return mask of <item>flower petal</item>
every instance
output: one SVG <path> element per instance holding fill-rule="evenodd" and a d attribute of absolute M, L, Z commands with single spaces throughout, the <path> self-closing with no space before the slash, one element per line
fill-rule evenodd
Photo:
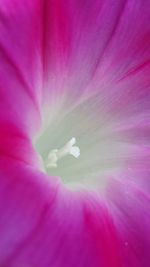
<path fill-rule="evenodd" d="M 50 81 L 50 92 L 51 96 L 55 95 L 55 100 L 61 96 L 70 105 L 84 96 L 96 94 L 96 92 L 104 94 L 105 90 L 110 93 L 116 91 L 113 84 L 126 77 L 131 76 L 149 67 L 150 43 L 150 27 L 149 23 L 150 7 L 149 1 L 145 1 L 144 4 L 140 1 L 133 0 L 129 1 L 119 1 L 109 0 L 101 1 L 97 0 L 93 2 L 89 0 L 85 2 L 68 0 L 64 2 L 60 0 L 52 4 L 50 0 L 45 7 L 45 14 L 47 27 L 45 31 L 45 62 L 47 70 L 47 86 Z M 136 18 L 139 23 L 135 23 Z"/>
<path fill-rule="evenodd" d="M 1 1 L 0 6 L 0 83 L 0 120 L 1 124 L 13 124 L 20 128 L 29 135 L 33 134 L 39 125 L 40 121 L 40 113 L 42 80 L 41 45 L 41 35 L 39 18 L 39 1 L 21 1 L 13 0 L 14 1 L 7 0 L 5 1 Z"/>
<path fill-rule="evenodd" d="M 147 194 L 143 188 L 138 187 L 131 177 L 131 180 L 129 181 L 130 176 L 126 177 L 125 176 L 120 180 L 116 179 L 112 180 L 109 187 L 108 194 L 108 200 L 109 206 L 111 210 L 120 239 L 121 257 L 123 262 L 123 266 L 141 267 L 145 267 L 148 263 L 150 258 L 149 254 L 150 246 L 150 226 L 149 222 L 150 214 L 150 200 L 149 191 Z M 135 179 L 137 175 L 135 172 Z"/>
<path fill-rule="evenodd" d="M 119 251 L 117 234 L 110 216 L 107 209 L 99 197 L 88 193 L 75 193 L 67 191 L 57 178 L 48 177 L 41 173 L 36 171 L 32 168 L 11 160 L 0 159 L 0 175 L 1 179 L 0 198 L 0 211 L 1 215 L 0 234 L 1 238 L 0 243 L 0 265 L 9 267 L 26 266 L 49 267 L 49 266 L 58 267 L 82 266 L 93 267 L 105 266 L 114 267 L 120 267 Z"/>

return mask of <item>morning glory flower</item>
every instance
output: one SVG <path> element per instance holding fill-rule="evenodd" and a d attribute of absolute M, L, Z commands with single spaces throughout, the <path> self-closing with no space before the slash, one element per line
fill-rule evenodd
<path fill-rule="evenodd" d="M 0 266 L 7 267 L 148 267 L 150 259 L 150 121 L 150 1 L 132 0 L 32 0 L 2 0 L 0 4 L 0 215 Z"/>

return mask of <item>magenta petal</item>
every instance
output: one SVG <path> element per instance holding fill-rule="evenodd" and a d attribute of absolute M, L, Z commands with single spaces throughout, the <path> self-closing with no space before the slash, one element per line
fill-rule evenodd
<path fill-rule="evenodd" d="M 41 83 L 42 71 L 40 46 L 41 40 L 39 26 L 39 10 L 38 1 L 13 1 L 10 0 L 6 1 L 1 1 L 0 6 L 0 79 L 0 122 L 15 124 L 25 132 L 29 134 L 33 134 L 39 125 L 40 119 L 41 91 Z"/>
<path fill-rule="evenodd" d="M 67 191 L 57 178 L 48 177 L 24 165 L 14 162 L 16 161 L 0 160 L 1 169 L 0 174 L 1 179 L 0 198 L 1 225 L 0 226 L 0 265 L 14 267 L 18 266 L 55 267 L 74 267 L 78 266 L 97 267 L 101 266 L 120 267 L 120 261 L 118 241 L 118 237 L 111 218 L 105 206 L 98 197 L 85 193 L 79 194 Z"/>
<path fill-rule="evenodd" d="M 1 158 L 5 157 L 8 161 L 13 159 L 20 163 L 21 162 L 25 164 L 29 165 L 35 168 L 44 170 L 43 169 L 43 164 L 40 156 L 34 148 L 32 143 L 31 141 L 27 136 L 27 135 L 23 133 L 22 129 L 21 129 L 13 124 L 1 123 L 0 126 L 0 158 Z"/>
<path fill-rule="evenodd" d="M 135 84 L 138 73 L 143 70 L 145 73 L 145 69 L 149 69 L 150 41 L 150 26 L 149 22 L 150 10 L 150 5 L 148 0 L 143 2 L 134 0 L 126 1 L 116 1 L 112 0 L 98 1 L 100 0 L 92 1 L 89 0 L 84 2 L 67 0 L 68 1 L 58 1 L 52 2 L 48 0 L 45 4 L 44 15 L 46 27 L 44 32 L 45 40 L 44 46 L 45 50 L 46 81 L 46 85 L 50 83 L 51 87 L 50 93 L 56 98 L 63 95 L 68 99 L 75 102 L 79 97 L 96 92 L 108 93 L 113 92 L 117 82 L 130 76 L 134 76 L 134 86 Z M 144 87 L 146 86 L 145 81 L 148 77 L 146 73 L 142 80 Z M 120 88 L 116 91 L 120 92 Z"/>
<path fill-rule="evenodd" d="M 150 247 L 150 222 L 149 224 L 150 216 L 150 196 L 144 190 L 137 186 L 133 181 L 132 176 L 130 182 L 128 177 L 121 177 L 125 179 L 121 181 L 113 180 L 110 186 L 108 195 L 109 197 L 109 204 L 116 227 L 118 231 L 118 235 L 120 240 L 121 258 L 122 258 L 123 266 L 142 267 L 148 266 L 149 261 L 150 257 L 149 255 Z M 135 173 L 135 180 L 138 173 Z"/>
<path fill-rule="evenodd" d="M 45 76 L 47 83 L 51 85 L 50 96 L 54 96 L 56 98 L 63 95 L 68 99 L 74 101 L 86 93 L 88 84 L 95 76 L 101 64 L 101 61 L 114 33 L 118 20 L 122 13 L 126 1 L 120 1 L 116 3 L 112 0 L 101 1 L 97 0 L 93 2 L 89 0 L 85 2 L 68 0 L 66 1 L 54 1 L 56 2 L 47 1 L 45 5 L 44 14 L 46 19 L 45 37 L 45 63 L 47 68 L 50 72 Z M 99 89 L 103 80 L 103 72 L 99 74 Z M 94 91 L 94 87 L 90 90 Z"/>

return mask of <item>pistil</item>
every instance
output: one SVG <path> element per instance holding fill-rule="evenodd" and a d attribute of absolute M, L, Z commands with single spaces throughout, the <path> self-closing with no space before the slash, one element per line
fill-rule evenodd
<path fill-rule="evenodd" d="M 74 136 L 70 141 L 65 144 L 62 148 L 58 149 L 54 149 L 49 152 L 48 157 L 46 163 L 46 167 L 49 168 L 56 168 L 57 166 L 57 164 L 58 160 L 68 155 L 72 155 L 73 157 L 78 158 L 80 155 L 80 150 L 78 146 L 74 146 L 76 143 L 76 139 Z"/>

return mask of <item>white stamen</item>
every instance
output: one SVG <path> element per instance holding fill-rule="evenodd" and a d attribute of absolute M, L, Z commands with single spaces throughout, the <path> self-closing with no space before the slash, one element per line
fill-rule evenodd
<path fill-rule="evenodd" d="M 69 142 L 67 142 L 67 144 L 63 147 L 59 149 L 55 149 L 50 151 L 48 155 L 48 157 L 46 165 L 47 168 L 56 168 L 57 166 L 57 161 L 61 158 L 62 158 L 67 155 L 71 155 L 75 157 L 76 158 L 78 158 L 80 155 L 80 150 L 78 146 L 74 146 L 75 142 L 76 144 L 76 140 L 73 136 Z"/>

